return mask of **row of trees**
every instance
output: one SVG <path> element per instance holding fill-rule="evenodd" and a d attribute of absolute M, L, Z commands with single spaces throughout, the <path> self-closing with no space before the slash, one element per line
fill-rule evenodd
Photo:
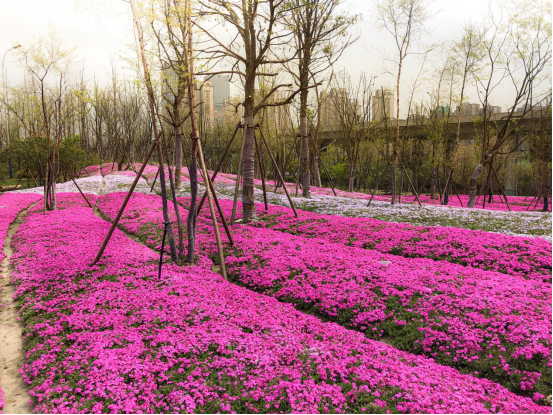
<path fill-rule="evenodd" d="M 233 143 L 223 168 L 240 171 L 243 181 L 242 198 L 245 222 L 255 218 L 253 199 L 254 179 L 261 169 L 255 159 L 270 163 L 264 151 L 256 158 L 256 131 L 258 123 L 273 150 L 280 170 L 299 183 L 304 197 L 309 197 L 311 184 L 342 182 L 338 164 L 347 163 L 347 189 L 374 188 L 378 185 L 392 192 L 392 204 L 410 180 L 415 188 L 428 186 L 432 195 L 447 205 L 453 187 L 469 190 L 473 206 L 479 180 L 491 190 L 494 176 L 505 176 L 500 167 L 529 140 L 534 155 L 544 153 L 536 148 L 547 144 L 534 137 L 544 133 L 529 134 L 514 143 L 511 139 L 524 119 L 533 118 L 537 108 L 546 108 L 551 89 L 547 87 L 551 58 L 551 25 L 540 1 L 513 2 L 490 14 L 483 22 L 466 24 L 461 35 L 444 45 L 421 46 L 432 4 L 425 0 L 376 0 L 372 12 L 376 26 L 389 33 L 397 47 L 389 72 L 395 83 L 395 114 L 385 114 L 384 120 L 374 118 L 375 76 L 363 74 L 355 79 L 334 70 L 337 59 L 356 39 L 351 30 L 360 17 L 343 12 L 343 0 L 251 0 L 247 1 L 201 0 L 193 3 L 181 0 L 145 0 L 134 4 L 134 19 L 141 26 L 143 58 L 134 63 L 138 77 L 132 81 L 121 78 L 114 69 L 110 86 L 101 86 L 86 78 L 83 72 L 71 67 L 72 55 L 54 35 L 39 39 L 35 44 L 19 48 L 19 57 L 26 74 L 23 84 L 10 88 L 2 102 L 9 111 L 9 132 L 4 125 L 2 143 L 15 142 L 15 138 L 46 139 L 48 157 L 40 162 L 37 145 L 33 145 L 36 173 L 45 185 L 45 208 L 55 207 L 55 182 L 61 171 L 59 148 L 64 138 L 78 136 L 86 153 L 123 164 L 145 159 L 157 123 L 168 162 L 174 166 L 174 182 L 178 189 L 183 163 L 187 164 L 193 177 L 197 172 L 198 143 L 204 147 L 207 165 L 213 169 L 235 128 L 223 119 L 201 137 L 190 116 L 197 113 L 197 103 L 190 105 L 194 93 L 192 71 L 207 78 L 216 74 L 227 74 L 243 90 L 243 100 L 236 110 L 242 115 L 243 143 Z M 475 89 L 484 110 L 477 122 L 471 156 L 460 144 L 461 111 L 469 89 Z M 490 109 L 494 91 L 507 85 L 515 91 L 501 129 L 492 119 Z M 321 140 L 321 107 L 331 104 L 340 131 L 330 143 Z M 275 130 L 269 123 L 267 112 L 277 106 L 290 107 L 290 131 Z M 425 123 L 425 134 L 400 134 L 400 108 L 407 111 L 408 124 Z M 535 157 L 539 179 L 545 189 L 551 160 Z M 420 65 L 421 70 L 406 92 L 402 90 L 407 65 Z M 469 160 L 475 162 L 468 186 L 463 182 Z M 428 97 L 416 100 L 422 85 L 432 88 Z M 327 94 L 332 88 L 346 90 L 346 95 Z M 189 32 L 196 32 L 200 39 L 191 43 Z M 449 110 L 445 114 L 437 109 L 445 101 Z M 456 131 L 452 131 L 451 118 L 457 117 Z M 450 110 L 456 106 L 461 108 L 455 115 Z M 219 36 L 222 27 L 228 34 Z"/>

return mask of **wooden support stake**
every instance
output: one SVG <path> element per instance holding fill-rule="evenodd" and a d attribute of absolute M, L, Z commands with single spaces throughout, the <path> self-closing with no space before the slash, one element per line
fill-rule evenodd
<path fill-rule="evenodd" d="M 295 217 L 297 218 L 298 214 L 294 204 L 290 196 L 284 180 L 280 171 L 280 170 L 276 164 L 275 160 L 269 146 L 264 137 L 263 133 L 261 129 L 259 129 L 261 138 L 262 138 L 264 144 L 267 149 L 273 164 L 275 167 L 280 179 L 282 181 L 284 189 L 290 204 L 294 212 Z"/>
<path fill-rule="evenodd" d="M 485 182 L 485 186 L 483 186 L 483 192 L 482 192 L 484 196 L 483 198 L 483 202 L 482 209 L 485 209 L 486 199 L 486 198 L 488 195 L 486 191 L 488 190 L 488 183 L 490 182 L 491 170 L 491 163 L 488 169 L 488 173 L 487 178 Z"/>
<path fill-rule="evenodd" d="M 382 178 L 386 172 L 389 166 L 389 161 L 387 161 L 385 168 L 381 174 L 375 185 L 375 189 L 373 193 L 373 191 L 371 191 L 371 197 L 368 202 L 367 207 L 371 207 L 370 206 L 374 197 L 376 193 L 376 190 L 378 187 Z"/>
<path fill-rule="evenodd" d="M 198 150 L 201 167 L 203 172 L 204 180 L 208 180 L 208 184 L 206 187 L 207 191 L 208 189 L 207 198 L 213 223 L 214 231 L 216 237 L 216 241 L 219 255 L 221 270 L 222 275 L 225 280 L 228 280 L 226 269 L 224 253 L 222 245 L 221 237 L 215 212 L 213 205 L 212 196 L 211 192 L 209 192 L 210 187 L 209 186 L 210 182 L 205 163 L 203 153 L 202 145 L 200 139 L 197 139 Z"/>
<path fill-rule="evenodd" d="M 33 174 L 32 173 L 31 169 L 28 166 L 27 168 L 28 172 L 31 176 L 34 182 L 36 188 L 37 187 L 38 187 L 37 181 L 36 180 Z"/>
<path fill-rule="evenodd" d="M 506 203 L 509 210 L 510 211 L 511 211 L 511 207 L 510 206 L 506 195 L 502 185 L 493 166 L 490 166 L 493 174 L 499 186 L 500 190 L 502 193 Z"/>
<path fill-rule="evenodd" d="M 397 153 L 396 151 L 396 156 L 397 156 L 403 170 L 414 193 L 417 201 L 420 207 L 422 207 L 422 205 L 419 199 L 417 191 L 414 186 L 411 180 L 409 175 L 408 175 L 405 167 L 401 159 Z"/>
<path fill-rule="evenodd" d="M 464 207 L 464 206 L 459 194 L 456 189 L 452 181 L 451 185 L 452 183 L 452 188 L 455 193 L 456 194 L 459 201 L 462 207 Z"/>
<path fill-rule="evenodd" d="M 157 170 L 156 175 L 152 184 L 151 188 L 150 193 L 153 192 L 154 187 L 161 168 L 162 167 L 158 166 L 158 172 Z"/>
<path fill-rule="evenodd" d="M 236 176 L 235 193 L 234 191 L 233 205 L 230 223 L 232 226 L 235 222 L 238 196 L 240 188 L 241 171 L 243 154 L 244 148 L 246 129 L 251 127 L 247 125 L 244 125 L 243 130 L 243 136 L 241 145 L 241 149 L 239 157 L 238 167 Z"/>
<path fill-rule="evenodd" d="M 218 199 L 213 183 L 207 176 L 207 180 L 209 185 L 209 189 L 211 189 L 211 193 L 213 196 L 213 198 L 223 225 L 231 246 L 234 246 L 234 242 L 229 227 Z M 206 178 L 203 177 L 203 172 L 201 169 L 200 172 L 205 184 Z M 199 212 L 199 210 L 196 211 Z"/>
<path fill-rule="evenodd" d="M 224 153 L 219 162 L 211 178 L 212 183 L 214 181 L 218 173 L 234 139 L 238 131 L 242 126 L 242 124 L 238 123 L 231 138 L 226 147 Z M 197 211 L 200 212 L 207 196 L 207 187 L 206 190 L 203 195 L 199 205 L 198 206 Z"/>
<path fill-rule="evenodd" d="M 161 248 L 160 253 L 159 265 L 158 270 L 158 279 L 162 280 L 161 279 L 162 263 L 166 237 L 167 231 L 167 229 L 170 224 L 169 222 L 165 222 Z"/>
<path fill-rule="evenodd" d="M 264 169 L 261 157 L 259 146 L 256 138 L 255 131 L 254 133 L 254 142 L 257 154 L 259 168 L 260 168 L 262 183 L 263 196 L 265 209 L 267 212 L 268 208 L 268 204 L 266 190 L 265 180 Z M 256 127 L 260 129 L 260 126 Z"/>
<path fill-rule="evenodd" d="M 61 160 L 58 160 L 58 161 L 62 168 L 71 179 L 79 191 L 81 195 L 84 199 L 90 208 L 94 208 L 93 207 L 88 200 L 68 170 L 62 162 L 61 164 Z"/>
<path fill-rule="evenodd" d="M 102 255 L 113 233 L 134 190 L 148 162 L 157 146 L 159 142 L 160 132 L 152 144 L 151 148 L 147 156 L 140 169 L 139 174 L 136 175 L 135 179 L 132 184 L 116 217 L 112 224 L 110 229 L 98 253 L 91 266 L 93 266 L 98 262 Z"/>

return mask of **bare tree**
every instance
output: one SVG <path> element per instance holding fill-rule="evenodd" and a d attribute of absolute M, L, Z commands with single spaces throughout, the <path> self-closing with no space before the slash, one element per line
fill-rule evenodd
<path fill-rule="evenodd" d="M 356 39 L 349 31 L 358 19 L 358 16 L 350 16 L 339 12 L 339 7 L 344 0 L 291 0 L 291 12 L 287 21 L 287 25 L 294 35 L 297 51 L 297 71 L 289 71 L 294 77 L 300 90 L 300 106 L 299 110 L 300 132 L 300 157 L 302 193 L 304 197 L 310 197 L 310 172 L 308 122 L 308 99 L 309 89 L 317 83 L 316 79 L 318 75 L 328 69 Z"/>
<path fill-rule="evenodd" d="M 288 1 L 282 0 L 253 0 L 238 2 L 233 2 L 226 0 L 199 0 L 202 15 L 213 17 L 219 25 L 224 23 L 232 26 L 236 32 L 230 42 L 224 42 L 216 36 L 215 29 L 196 22 L 208 40 L 203 49 L 213 68 L 221 67 L 222 70 L 212 69 L 209 74 L 227 74 L 236 75 L 241 78 L 244 89 L 244 147 L 241 167 L 243 180 L 242 196 L 243 222 L 250 222 L 255 216 L 254 191 L 254 173 L 255 157 L 254 136 L 255 132 L 254 117 L 262 108 L 288 104 L 300 90 L 295 91 L 284 100 L 271 102 L 270 98 L 275 92 L 284 87 L 289 87 L 289 84 L 277 84 L 256 102 L 255 87 L 259 76 L 278 76 L 278 71 L 264 70 L 288 62 L 294 57 L 296 53 L 285 55 L 284 53 L 292 35 L 290 31 L 281 27 L 285 15 L 290 12 Z M 231 65 L 229 69 L 222 68 L 225 62 Z"/>
<path fill-rule="evenodd" d="M 350 76 L 344 73 L 335 82 L 335 87 L 331 90 L 329 98 L 336 118 L 337 124 L 340 128 L 341 132 L 341 141 L 348 159 L 348 191 L 353 192 L 361 142 L 366 138 L 366 134 L 371 122 L 371 108 L 372 88 L 374 85 L 372 77 L 368 77 L 365 73 L 362 73 L 358 81 L 357 85 L 354 85 Z"/>
<path fill-rule="evenodd" d="M 487 57 L 487 75 L 477 76 L 477 83 L 483 104 L 482 116 L 485 133 L 482 142 L 482 147 L 479 164 L 473 170 L 469 184 L 469 198 L 468 207 L 473 207 L 475 202 L 478 178 L 485 168 L 491 168 L 494 157 L 504 151 L 509 138 L 523 120 L 531 115 L 535 99 L 539 104 L 548 98 L 548 92 L 540 94 L 535 92 L 540 83 L 548 79 L 551 61 L 551 17 L 543 13 L 544 7 L 542 2 L 526 2 L 523 7 L 517 2 L 510 3 L 511 9 L 504 7 L 510 12 L 504 23 L 502 18 L 495 18 L 492 10 L 490 21 L 485 25 L 489 28 L 483 43 Z M 491 129 L 487 128 L 491 112 L 489 110 L 490 98 L 494 88 L 508 79 L 515 92 L 515 96 L 501 126 Z M 507 152 L 515 151 L 521 143 L 511 147 Z M 488 136 L 487 131 L 492 132 L 492 137 Z"/>
<path fill-rule="evenodd" d="M 48 37 L 41 37 L 34 43 L 26 47 L 22 47 L 19 55 L 22 63 L 35 82 L 33 83 L 36 87 L 35 93 L 38 97 L 40 104 L 42 116 L 42 125 L 40 132 L 47 139 L 47 157 L 45 165 L 44 200 L 44 209 L 54 210 L 56 201 L 56 178 L 59 172 L 59 146 L 61 139 L 60 125 L 61 121 L 61 102 L 65 80 L 72 51 L 66 50 L 56 33 L 52 31 Z M 47 82 L 56 74 L 58 78 L 55 84 Z M 49 100 L 49 96 L 54 99 Z"/>
<path fill-rule="evenodd" d="M 463 103 L 467 82 L 467 78 L 477 70 L 477 66 L 483 56 L 483 50 L 482 46 L 483 40 L 483 29 L 474 23 L 468 23 L 463 27 L 463 31 L 461 35 L 453 44 L 453 64 L 455 68 L 459 68 L 459 74 L 461 78 L 459 104 L 457 116 L 457 122 L 456 137 L 453 152 L 453 158 L 449 166 L 449 171 L 444 185 L 443 198 L 443 204 L 447 205 L 449 200 L 450 190 L 454 171 L 457 164 L 461 125 L 461 121 L 463 110 Z"/>
<path fill-rule="evenodd" d="M 396 133 L 392 143 L 392 163 L 391 170 L 392 204 L 395 204 L 396 188 L 396 169 L 398 161 L 398 156 L 397 147 L 399 142 L 400 132 L 400 83 L 404 62 L 407 56 L 416 52 L 412 52 L 412 44 L 417 41 L 424 31 L 424 26 L 429 17 L 429 10 L 433 0 L 376 0 L 375 7 L 378 21 L 377 26 L 384 29 L 392 35 L 397 49 L 397 57 L 394 63 L 397 65 L 396 86 Z"/>

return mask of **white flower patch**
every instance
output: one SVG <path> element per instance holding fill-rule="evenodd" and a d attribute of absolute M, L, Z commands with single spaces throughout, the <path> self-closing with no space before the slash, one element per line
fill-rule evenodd
<path fill-rule="evenodd" d="M 97 195 L 99 195 L 102 187 L 102 177 L 98 175 L 99 176 L 94 176 L 79 178 L 75 180 L 82 192 Z M 56 192 L 60 193 L 64 192 L 78 192 L 77 186 L 71 181 L 56 184 Z M 33 193 L 44 194 L 44 186 L 31 188 L 14 191 L 14 193 Z"/>
<path fill-rule="evenodd" d="M 115 192 L 127 192 L 130 188 L 136 177 L 126 175 L 116 174 L 109 174 L 103 177 L 103 185 L 102 194 L 107 194 Z M 147 182 L 143 177 L 140 177 L 134 191 L 138 193 L 150 193 L 150 187 Z"/>

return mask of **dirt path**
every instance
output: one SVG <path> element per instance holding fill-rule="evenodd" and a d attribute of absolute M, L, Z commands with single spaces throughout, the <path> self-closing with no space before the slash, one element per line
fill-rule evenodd
<path fill-rule="evenodd" d="M 11 241 L 13 236 L 19 227 L 28 208 L 19 213 L 14 222 L 10 225 L 4 245 L 4 252 L 6 256 L 2 262 L 0 302 L 1 306 L 0 311 L 0 384 L 5 394 L 5 406 L 3 410 L 5 414 L 18 414 L 33 413 L 32 407 L 29 403 L 30 397 L 29 388 L 18 371 L 24 364 L 22 333 L 23 324 L 16 320 L 17 314 L 13 297 L 15 290 L 14 285 L 10 283 L 11 275 L 10 259 L 12 254 Z"/>

